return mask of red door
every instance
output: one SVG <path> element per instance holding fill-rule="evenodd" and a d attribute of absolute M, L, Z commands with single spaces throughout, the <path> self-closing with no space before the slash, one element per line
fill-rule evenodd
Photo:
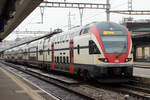
<path fill-rule="evenodd" d="M 70 61 L 69 70 L 71 74 L 74 74 L 74 43 L 73 39 L 71 40 L 70 41 Z"/>
<path fill-rule="evenodd" d="M 52 55 L 51 58 L 52 56 L 51 60 L 52 58 L 51 69 L 54 70 L 55 69 L 54 62 L 54 44 L 53 42 L 51 46 L 52 51 Z"/>

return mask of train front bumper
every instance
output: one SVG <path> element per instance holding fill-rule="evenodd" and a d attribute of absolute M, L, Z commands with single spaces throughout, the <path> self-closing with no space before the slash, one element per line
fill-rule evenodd
<path fill-rule="evenodd" d="M 133 65 L 131 64 L 107 64 L 103 65 L 94 65 L 93 69 L 93 73 L 92 73 L 94 77 L 132 77 L 133 73 Z"/>

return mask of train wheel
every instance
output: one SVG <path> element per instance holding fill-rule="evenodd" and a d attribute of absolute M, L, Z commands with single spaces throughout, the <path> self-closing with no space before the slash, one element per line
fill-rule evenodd
<path fill-rule="evenodd" d="M 80 80 L 81 76 L 81 69 L 78 69 L 77 74 L 77 76 Z"/>
<path fill-rule="evenodd" d="M 83 77 L 82 75 L 84 81 L 88 81 L 90 79 L 90 75 L 88 71 L 89 70 L 84 70 L 82 73 Z"/>

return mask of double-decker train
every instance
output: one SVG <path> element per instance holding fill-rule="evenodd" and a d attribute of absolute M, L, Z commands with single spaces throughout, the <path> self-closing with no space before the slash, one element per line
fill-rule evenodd
<path fill-rule="evenodd" d="M 119 80 L 123 80 L 124 83 L 126 81 L 133 76 L 133 55 L 131 51 L 132 47 L 132 43 L 130 34 L 128 31 L 128 29 L 121 25 L 111 22 L 94 22 L 85 26 L 79 27 L 77 27 L 65 32 L 61 32 L 58 34 L 54 34 L 58 32 L 54 32 L 50 34 L 44 36 L 10 48 L 5 50 L 3 53 L 4 60 L 10 62 L 16 63 L 33 66 L 37 68 L 43 69 L 51 71 L 52 70 L 70 73 L 71 74 L 80 76 L 84 78 L 95 77 L 93 78 L 102 79 L 104 81 L 108 79 L 112 79 L 113 82 L 115 79 Z"/>

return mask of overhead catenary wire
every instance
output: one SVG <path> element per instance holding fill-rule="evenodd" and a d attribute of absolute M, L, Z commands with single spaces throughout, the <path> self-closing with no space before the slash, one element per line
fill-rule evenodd
<path fill-rule="evenodd" d="M 89 19 L 93 18 L 97 16 L 99 16 L 99 14 L 94 14 L 94 15 L 87 18 L 83 18 L 83 21 L 85 21 Z M 125 4 L 128 3 L 126 2 L 128 1 L 124 2 L 118 5 L 112 7 L 113 9 L 116 8 L 120 7 Z M 32 23 L 33 21 L 34 20 L 35 20 L 33 16 L 32 20 L 28 23 L 28 25 Z M 64 26 L 62 27 L 64 27 L 68 26 L 66 25 Z M 65 1 L 67 2 L 68 0 Z M 27 26 L 26 24 L 25 26 Z M 116 2 L 116 1 L 115 0 L 115 2 Z M 74 24 L 74 23 L 73 22 L 73 24 Z"/>

